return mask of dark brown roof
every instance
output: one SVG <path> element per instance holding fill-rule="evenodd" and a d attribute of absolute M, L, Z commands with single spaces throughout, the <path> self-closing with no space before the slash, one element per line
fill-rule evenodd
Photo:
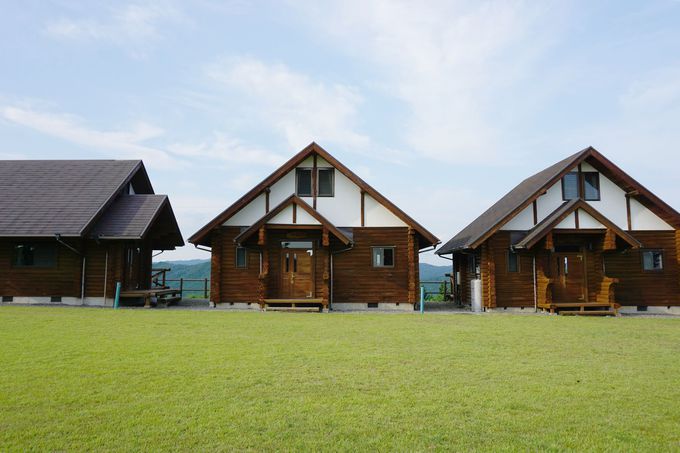
<path fill-rule="evenodd" d="M 120 238 L 141 239 L 150 227 L 153 220 L 159 212 L 168 199 L 166 195 L 153 195 L 144 194 L 140 195 L 123 195 L 117 198 L 111 206 L 102 216 L 93 229 L 91 235 L 100 238 Z"/>
<path fill-rule="evenodd" d="M 142 161 L 135 160 L 15 160 L 13 161 L 0 161 L 0 230 L 0 236 L 51 236 L 58 234 L 65 236 L 81 236 L 98 215 L 139 169 L 143 169 Z"/>
<path fill-rule="evenodd" d="M 547 185 L 566 168 L 572 168 L 583 153 L 588 150 L 583 150 L 543 170 L 524 180 L 455 236 L 436 251 L 437 255 L 448 254 L 456 250 L 471 248 L 476 248 L 475 244 L 488 232 L 498 224 L 510 216 L 529 199 Z"/>
<path fill-rule="evenodd" d="M 508 193 L 450 240 L 437 250 L 437 255 L 444 255 L 460 250 L 476 248 L 518 213 L 525 208 L 578 164 L 586 160 L 592 165 L 633 196 L 649 209 L 665 221 L 676 228 L 680 228 L 680 214 L 614 164 L 592 147 L 588 147 L 526 179 Z"/>
<path fill-rule="evenodd" d="M 262 192 L 284 176 L 301 162 L 309 156 L 316 154 L 328 162 L 336 169 L 342 173 L 349 179 L 405 223 L 416 231 L 422 239 L 421 245 L 429 246 L 438 244 L 440 240 L 364 181 L 317 144 L 312 142 L 274 172 L 189 238 L 188 242 L 195 244 L 210 245 L 209 235 L 212 231 L 257 197 Z"/>
<path fill-rule="evenodd" d="M 238 235 L 233 241 L 237 243 L 241 243 L 257 232 L 259 228 L 282 211 L 289 205 L 294 204 L 298 206 L 304 210 L 330 231 L 334 235 L 344 244 L 347 245 L 351 242 L 350 238 L 342 231 L 334 225 L 302 199 L 295 195 L 291 195 L 268 213 L 266 214 L 247 229 Z"/>

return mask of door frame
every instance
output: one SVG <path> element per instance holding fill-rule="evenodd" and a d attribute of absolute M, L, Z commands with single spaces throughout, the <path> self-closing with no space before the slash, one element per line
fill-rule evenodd
<path fill-rule="evenodd" d="M 304 252 L 306 255 L 309 248 L 285 248 L 281 246 L 281 242 L 292 242 L 290 241 L 279 241 L 279 245 L 281 253 L 280 261 L 279 284 L 279 298 L 286 299 L 297 299 L 297 298 L 290 296 L 285 297 L 282 295 L 285 285 L 290 283 L 286 282 L 284 266 L 285 254 L 292 251 Z M 311 289 L 311 297 L 306 297 L 301 299 L 312 299 L 316 297 L 316 274 L 315 270 L 316 266 L 316 258 L 317 252 L 316 241 L 303 239 L 299 241 L 310 242 L 312 243 L 311 251 L 312 250 L 310 269 Z"/>
<path fill-rule="evenodd" d="M 579 246 L 579 252 L 558 252 L 556 251 L 552 252 L 550 257 L 551 269 L 554 269 L 553 278 L 556 279 L 560 277 L 559 268 L 556 258 L 559 256 L 582 256 L 583 277 L 582 281 L 583 287 L 583 301 L 587 303 L 589 300 L 588 271 L 588 252 L 587 248 L 583 246 Z"/>

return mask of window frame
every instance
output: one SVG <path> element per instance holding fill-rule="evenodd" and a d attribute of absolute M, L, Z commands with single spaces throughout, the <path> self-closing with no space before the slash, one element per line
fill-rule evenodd
<path fill-rule="evenodd" d="M 640 255 L 641 265 L 643 272 L 658 273 L 663 272 L 665 268 L 664 261 L 664 249 L 645 249 L 640 251 Z M 660 253 L 660 260 L 661 268 L 653 268 L 649 269 L 645 268 L 645 262 L 644 255 L 647 253 Z M 652 262 L 653 264 L 653 259 Z"/>
<path fill-rule="evenodd" d="M 371 267 L 375 269 L 395 268 L 396 264 L 396 246 L 371 246 L 371 252 L 370 256 L 371 262 Z M 374 254 L 376 249 L 392 249 L 392 265 L 384 265 L 384 254 L 383 252 L 382 259 L 383 265 L 375 265 L 375 256 Z"/>
<path fill-rule="evenodd" d="M 15 242 L 12 247 L 11 264 L 11 268 L 26 269 L 48 269 L 57 268 L 59 265 L 59 249 L 56 243 L 37 241 L 29 241 L 25 242 Z M 21 245 L 46 245 L 53 248 L 53 262 L 47 265 L 23 264 L 17 264 L 17 247 Z"/>
<path fill-rule="evenodd" d="M 521 272 L 521 266 L 520 262 L 521 262 L 519 253 L 516 252 L 510 249 L 509 248 L 506 252 L 506 272 L 508 273 L 517 274 Z M 512 270 L 510 266 L 510 257 L 511 255 L 515 257 L 516 261 L 516 269 Z"/>
<path fill-rule="evenodd" d="M 574 171 L 570 171 L 564 175 L 561 179 L 562 199 L 564 201 L 568 201 L 580 198 L 580 182 L 579 173 Z M 567 175 L 576 175 L 576 198 L 566 198 L 565 189 L 565 183 Z"/>
<path fill-rule="evenodd" d="M 583 185 L 583 199 L 586 201 L 601 201 L 601 190 L 600 177 L 600 173 L 596 171 L 582 171 Z M 597 189 L 597 198 L 587 198 L 586 181 L 586 176 L 591 174 L 596 175 Z"/>
<path fill-rule="evenodd" d="M 317 167 L 317 197 L 334 197 L 335 191 L 335 168 L 331 167 Z M 326 171 L 330 172 L 331 178 L 330 182 L 331 188 L 331 193 L 327 195 L 321 194 L 320 189 L 320 175 L 322 171 Z"/>
<path fill-rule="evenodd" d="M 247 269 L 248 265 L 248 252 L 246 248 L 241 246 L 236 246 L 235 251 L 235 258 L 234 267 L 237 269 Z M 244 260 L 243 265 L 239 265 L 239 251 L 243 249 L 244 256 Z"/>
<path fill-rule="evenodd" d="M 309 167 L 297 167 L 295 175 L 295 194 L 299 197 L 314 197 L 314 187 L 313 168 Z M 309 188 L 310 190 L 309 194 L 301 194 L 299 189 L 300 189 L 299 179 L 300 175 L 303 171 L 305 172 L 309 172 L 310 178 Z"/>

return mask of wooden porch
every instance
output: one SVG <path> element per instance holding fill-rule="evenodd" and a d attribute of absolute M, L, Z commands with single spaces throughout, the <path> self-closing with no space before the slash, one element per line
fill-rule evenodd
<path fill-rule="evenodd" d="M 181 291 L 177 289 L 167 289 L 151 289 L 129 290 L 121 291 L 120 296 L 121 299 L 127 298 L 128 299 L 142 299 L 144 302 L 144 308 L 152 308 L 152 298 L 155 298 L 157 304 L 164 304 L 166 307 L 172 303 L 177 302 L 181 300 Z"/>

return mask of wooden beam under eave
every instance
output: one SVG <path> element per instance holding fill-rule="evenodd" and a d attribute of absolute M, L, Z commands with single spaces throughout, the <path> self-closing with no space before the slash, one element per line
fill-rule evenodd
<path fill-rule="evenodd" d="M 552 231 L 549 231 L 545 237 L 545 246 L 544 248 L 548 250 L 553 250 L 554 248 L 554 244 L 553 235 Z"/>
<path fill-rule="evenodd" d="M 316 151 L 313 155 L 312 183 L 313 205 L 313 209 L 316 211 L 317 207 L 318 186 L 317 155 Z"/>
<path fill-rule="evenodd" d="M 630 231 L 632 230 L 632 224 L 631 207 L 630 194 L 626 194 L 625 198 L 626 200 L 626 204 L 627 224 L 627 230 Z"/>
<path fill-rule="evenodd" d="M 365 193 L 362 189 L 361 192 L 361 200 L 360 207 L 361 213 L 360 211 L 361 223 L 360 221 L 361 227 L 365 227 Z"/>
<path fill-rule="evenodd" d="M 257 245 L 262 246 L 266 245 L 266 233 L 265 226 L 261 226 L 258 232 L 258 240 Z"/>
<path fill-rule="evenodd" d="M 537 200 L 535 200 L 532 202 L 533 212 L 533 222 L 534 226 L 538 224 L 538 217 L 537 204 Z"/>

